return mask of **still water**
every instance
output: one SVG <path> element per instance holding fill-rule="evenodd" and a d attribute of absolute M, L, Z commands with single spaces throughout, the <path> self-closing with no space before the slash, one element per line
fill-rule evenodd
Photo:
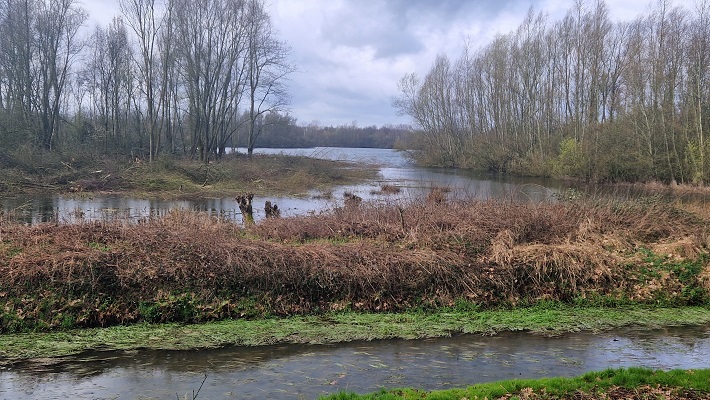
<path fill-rule="evenodd" d="M 23 365 L 0 370 L 0 399 L 151 399 L 190 398 L 204 380 L 198 399 L 312 399 L 341 391 L 368 393 L 384 388 L 411 387 L 431 390 L 451 388 L 504 379 L 574 376 L 593 370 L 635 366 L 666 370 L 710 368 L 710 326 L 673 328 L 655 331 L 621 331 L 597 333 L 575 333 L 553 338 L 524 333 L 506 333 L 495 336 L 463 335 L 447 338 L 420 340 L 397 340 L 347 343 L 332 345 L 287 345 L 246 348 L 235 347 L 202 351 L 178 352 L 95 353 L 68 359 L 55 366 Z"/>
<path fill-rule="evenodd" d="M 450 169 L 419 168 L 411 164 L 404 153 L 389 149 L 333 148 L 311 148 L 307 149 L 255 149 L 255 154 L 277 154 L 298 155 L 325 159 L 349 161 L 365 165 L 376 165 L 379 171 L 377 179 L 357 185 L 339 186 L 329 193 L 314 191 L 298 196 L 254 198 L 256 221 L 264 217 L 262 205 L 268 200 L 279 205 L 283 216 L 302 215 L 319 212 L 342 205 L 344 192 L 349 192 L 369 201 L 387 202 L 406 201 L 420 198 L 434 187 L 445 187 L 452 191 L 447 196 L 466 198 L 499 198 L 538 201 L 548 200 L 565 187 L 560 181 L 532 178 L 505 177 Z M 0 205 L 15 218 L 30 223 L 54 221 L 63 223 L 86 220 L 135 219 L 161 215 L 172 209 L 184 209 L 205 211 L 241 222 L 238 206 L 234 198 L 206 198 L 193 201 L 132 198 L 124 196 L 75 194 L 26 197 L 0 198 Z M 378 193 L 383 184 L 395 185 L 401 189 L 399 193 L 392 195 Z"/>

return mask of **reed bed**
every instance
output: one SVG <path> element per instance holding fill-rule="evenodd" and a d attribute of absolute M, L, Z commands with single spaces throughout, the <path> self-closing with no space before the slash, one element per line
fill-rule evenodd
<path fill-rule="evenodd" d="M 601 297 L 607 301 L 670 302 L 674 304 L 706 304 L 710 287 L 710 223 L 702 214 L 667 203 L 636 201 L 582 201 L 533 204 L 501 201 L 442 201 L 432 199 L 401 204 L 361 204 L 311 216 L 268 219 L 246 228 L 216 217 L 189 211 L 174 211 L 165 216 L 146 219 L 137 224 L 114 222 L 84 222 L 66 225 L 48 224 L 28 226 L 6 222 L 0 226 L 0 331 L 112 325 L 139 322 L 198 321 L 324 312 L 345 309 L 377 312 L 449 306 L 465 301 L 488 307 L 528 304 L 543 300 L 570 302 Z"/>

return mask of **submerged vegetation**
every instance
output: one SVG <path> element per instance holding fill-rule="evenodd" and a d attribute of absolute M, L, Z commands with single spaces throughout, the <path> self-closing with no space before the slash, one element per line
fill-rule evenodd
<path fill-rule="evenodd" d="M 406 205 L 381 205 L 364 203 L 312 216 L 270 219 L 245 228 L 220 218 L 181 210 L 134 224 L 115 222 L 26 225 L 4 222 L 0 228 L 0 332 L 19 332 L 142 323 L 189 322 L 327 313 L 336 311 L 389 312 L 436 309 L 471 303 L 478 309 L 529 305 L 550 301 L 568 304 L 612 306 L 643 304 L 659 306 L 708 305 L 710 289 L 710 211 L 706 202 L 688 204 L 638 200 L 616 200 L 553 202 L 539 204 L 476 200 L 447 202 L 412 202 Z"/>

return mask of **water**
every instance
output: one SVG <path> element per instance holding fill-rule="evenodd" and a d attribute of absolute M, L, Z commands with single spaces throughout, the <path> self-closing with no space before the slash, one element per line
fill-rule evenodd
<path fill-rule="evenodd" d="M 465 335 L 427 340 L 397 340 L 347 343 L 332 345 L 285 345 L 248 348 L 235 347 L 203 351 L 167 352 L 95 353 L 68 359 L 57 365 L 26 365 L 0 370 L 0 399 L 126 399 L 145 398 L 156 399 L 183 398 L 197 389 L 207 376 L 198 399 L 309 399 L 342 391 L 369 393 L 383 388 L 412 387 L 429 390 L 450 388 L 505 379 L 575 376 L 593 370 L 634 366 L 665 370 L 710 368 L 710 326 L 673 328 L 655 331 L 637 331 L 629 330 L 599 333 L 576 333 L 553 338 L 523 333 L 507 333 L 496 336 Z"/>
<path fill-rule="evenodd" d="M 433 187 L 447 187 L 451 192 L 447 195 L 452 198 L 499 198 L 538 201 L 550 199 L 566 187 L 558 181 L 533 178 L 504 177 L 451 169 L 418 168 L 412 165 L 402 152 L 388 149 L 328 148 L 306 149 L 255 149 L 255 154 L 276 154 L 299 155 L 325 159 L 340 160 L 378 166 L 379 172 L 377 179 L 361 184 L 335 187 L 332 193 L 310 192 L 303 196 L 254 197 L 254 216 L 257 221 L 265 217 L 261 206 L 267 200 L 278 205 L 283 216 L 306 215 L 341 206 L 345 192 L 353 193 L 368 201 L 383 202 L 396 202 L 407 201 L 425 196 Z M 207 198 L 196 200 L 172 200 L 144 199 L 113 195 L 74 194 L 70 195 L 51 195 L 27 197 L 0 198 L 0 205 L 16 219 L 30 223 L 56 221 L 63 223 L 91 220 L 109 220 L 114 219 L 133 220 L 161 215 L 172 209 L 183 209 L 203 211 L 237 221 L 242 221 L 238 206 L 234 198 Z M 379 193 L 383 184 L 395 185 L 401 189 L 399 193 L 386 195 Z"/>
<path fill-rule="evenodd" d="M 189 398 L 207 376 L 198 399 L 308 399 L 339 391 L 372 392 L 384 387 L 415 387 L 423 389 L 441 389 L 503 379 L 577 375 L 588 371 L 616 367 L 638 366 L 661 369 L 710 367 L 710 326 L 677 328 L 650 332 L 622 331 L 597 334 L 581 333 L 549 338 L 521 333 L 507 333 L 492 337 L 470 335 L 428 340 L 363 342 L 315 346 L 287 345 L 180 352 L 157 352 L 153 351 L 93 353 L 46 363 L 23 364 L 0 369 L 0 399 L 152 399 Z M 426 169 L 412 166 L 402 154 L 392 150 L 318 148 L 314 149 L 257 149 L 257 153 L 285 153 L 379 165 L 379 178 L 361 185 L 337 187 L 329 200 L 316 191 L 303 197 L 255 198 L 255 205 L 267 200 L 278 203 L 284 216 L 314 213 L 340 205 L 345 190 L 372 201 L 406 201 L 426 193 L 433 187 L 449 187 L 451 196 L 487 198 L 511 198 L 534 201 L 547 200 L 566 188 L 560 182 L 536 179 L 505 178 L 445 169 Z M 163 214 L 174 208 L 202 210 L 240 221 L 234 199 L 205 199 L 198 201 L 171 201 L 140 199 L 117 196 L 52 195 L 43 197 L 0 199 L 3 207 L 28 222 L 56 221 L 67 222 L 90 219 L 141 218 Z M 385 182 L 403 189 L 393 197 L 375 194 Z M 255 207 L 256 219 L 263 218 L 263 210 Z"/>

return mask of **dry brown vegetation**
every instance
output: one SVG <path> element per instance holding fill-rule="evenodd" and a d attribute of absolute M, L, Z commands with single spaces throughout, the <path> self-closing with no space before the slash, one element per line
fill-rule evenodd
<path fill-rule="evenodd" d="M 381 184 L 378 190 L 373 190 L 369 193 L 379 195 L 387 195 L 396 194 L 401 192 L 401 188 L 398 186 L 391 184 Z"/>
<path fill-rule="evenodd" d="M 544 389 L 537 392 L 529 388 L 524 389 L 519 393 L 502 396 L 497 400 L 509 400 L 517 398 L 521 400 L 560 400 L 564 399 L 577 400 L 643 400 L 652 399 L 675 400 L 702 400 L 708 398 L 708 394 L 698 390 L 691 389 L 670 387 L 657 385 L 655 386 L 644 385 L 636 388 L 629 388 L 617 386 L 612 387 L 604 391 L 596 390 L 589 392 L 578 390 L 568 395 L 549 395 Z"/>
<path fill-rule="evenodd" d="M 706 302 L 710 286 L 710 264 L 707 256 L 710 245 L 710 221 L 700 214 L 658 202 L 554 202 L 538 204 L 494 201 L 427 202 L 395 206 L 363 204 L 313 216 L 271 219 L 245 228 L 207 215 L 180 211 L 136 224 L 118 223 L 47 224 L 32 226 L 4 223 L 0 228 L 0 299 L 3 331 L 70 326 L 91 326 L 142 321 L 195 321 L 274 314 L 308 313 L 344 309 L 386 311 L 420 307 L 448 306 L 465 299 L 485 307 L 548 300 L 570 301 L 583 298 L 599 298 L 647 302 L 669 301 L 678 304 Z M 692 206 L 707 212 L 707 203 Z"/>
<path fill-rule="evenodd" d="M 357 169 L 347 162 L 325 160 L 303 157 L 255 155 L 251 158 L 243 155 L 231 154 L 218 161 L 207 163 L 188 159 L 160 158 L 151 164 L 140 159 L 118 161 L 113 159 L 87 156 L 62 161 L 58 156 L 36 157 L 23 163 L 15 160 L 9 165 L 0 164 L 4 174 L 0 177 L 0 191 L 6 194 L 61 192 L 88 193 L 108 192 L 134 193 L 165 198 L 202 198 L 206 196 L 232 196 L 236 192 L 250 192 L 261 195 L 272 194 L 301 194 L 312 189 L 327 189 L 337 184 L 345 184 L 373 178 L 378 170 L 359 165 Z"/>

